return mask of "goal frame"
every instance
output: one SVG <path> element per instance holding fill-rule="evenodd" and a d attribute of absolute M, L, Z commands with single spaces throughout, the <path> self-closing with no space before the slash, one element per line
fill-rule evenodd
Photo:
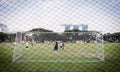
<path fill-rule="evenodd" d="M 29 34 L 30 32 L 18 32 L 16 33 L 16 38 L 15 41 L 18 45 L 14 46 L 13 62 L 28 62 L 28 61 L 21 60 L 21 61 L 16 61 L 18 59 L 22 57 L 22 53 L 21 52 L 22 52 L 22 48 L 21 47 L 22 47 L 22 41 L 26 39 L 24 39 L 24 36 L 23 36 L 24 34 Z M 41 60 L 39 61 L 39 60 L 29 60 L 30 62 L 100 62 L 100 61 L 104 61 L 104 46 L 103 46 L 103 42 L 101 42 L 100 47 L 99 46 L 96 46 L 96 58 L 98 58 L 99 60 L 96 60 L 96 61 L 90 61 L 88 60 L 88 61 L 64 61 L 64 60 L 61 60 L 61 61 L 42 61 Z M 41 33 L 58 33 L 59 35 L 60 33 L 85 33 L 85 32 L 32 32 L 32 34 L 39 34 L 40 33 L 41 34 Z M 101 35 L 101 38 L 103 40 L 103 34 L 101 32 L 98 32 Z M 21 33 L 21 37 L 20 38 L 18 37 L 18 33 Z M 98 40 L 98 37 L 96 36 L 96 40 Z M 98 45 L 96 41 L 96 45 Z M 19 50 L 19 52 L 15 52 Z M 19 47 L 17 47 L 19 45 Z M 99 50 L 101 50 L 100 52 Z M 17 40 L 19 40 L 17 41 Z M 19 39 L 18 38 L 19 38 Z M 19 53 L 19 54 L 18 54 Z"/>

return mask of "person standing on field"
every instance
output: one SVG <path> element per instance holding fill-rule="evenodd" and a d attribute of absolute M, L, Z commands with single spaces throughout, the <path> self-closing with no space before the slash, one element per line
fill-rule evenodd
<path fill-rule="evenodd" d="M 16 46 L 16 42 L 14 42 L 13 45 Z"/>
<path fill-rule="evenodd" d="M 56 40 L 54 48 L 55 54 L 57 54 L 58 48 L 58 42 Z"/>
<path fill-rule="evenodd" d="M 26 43 L 26 48 L 30 47 L 29 46 L 29 43 L 27 41 Z"/>
<path fill-rule="evenodd" d="M 62 43 L 62 49 L 66 48 L 65 47 L 64 43 Z"/>
<path fill-rule="evenodd" d="M 64 49 L 64 43 L 62 41 L 60 44 L 60 48 L 63 49 Z"/>

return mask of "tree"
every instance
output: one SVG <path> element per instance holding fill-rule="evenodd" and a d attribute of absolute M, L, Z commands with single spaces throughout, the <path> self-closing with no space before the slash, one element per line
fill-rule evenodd
<path fill-rule="evenodd" d="M 0 33 L 0 43 L 3 42 L 5 42 L 7 40 L 8 36 L 8 34 L 1 32 Z"/>
<path fill-rule="evenodd" d="M 103 39 L 108 42 L 113 42 L 111 43 L 116 42 L 120 42 L 120 32 L 115 32 L 117 33 L 111 33 L 113 34 L 107 33 L 103 35 Z"/>
<path fill-rule="evenodd" d="M 63 32 L 81 32 L 81 30 L 75 29 L 71 30 L 66 30 Z"/>
<path fill-rule="evenodd" d="M 30 32 L 53 32 L 53 31 L 41 28 L 36 28 L 29 31 Z"/>

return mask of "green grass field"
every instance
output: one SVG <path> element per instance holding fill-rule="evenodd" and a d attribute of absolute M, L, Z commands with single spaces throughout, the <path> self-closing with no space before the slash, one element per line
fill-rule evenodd
<path fill-rule="evenodd" d="M 65 47 L 64 50 L 59 47 L 61 46 L 58 46 L 58 52 L 59 53 L 55 54 L 54 49 L 54 45 L 53 43 L 49 45 L 44 43 L 40 43 L 38 44 L 34 44 L 34 46 L 29 45 L 29 49 L 28 47 L 27 49 L 25 44 L 15 46 L 15 48 L 13 49 L 15 49 L 13 57 L 14 58 L 13 61 L 20 62 L 34 62 L 32 61 L 37 62 L 76 62 L 91 61 L 99 61 L 100 59 L 96 57 L 96 46 L 97 48 L 96 44 L 88 44 L 80 43 L 82 44 L 72 43 L 65 43 Z M 100 49 L 99 51 L 102 54 L 103 49 Z M 100 46 L 98 47 L 100 48 Z M 102 45 L 101 47 L 102 48 Z"/>
<path fill-rule="evenodd" d="M 2 43 L 4 44 L 0 44 L 0 72 L 119 72 L 120 70 L 120 44 L 114 43 L 104 44 L 105 56 L 105 61 L 97 62 L 65 62 L 33 62 L 29 61 L 23 62 L 12 62 L 13 59 L 14 49 L 13 45 L 9 43 L 10 44 Z M 46 49 L 44 49 L 41 50 L 42 47 L 40 45 L 36 45 L 35 48 L 29 48 L 28 50 L 24 48 L 21 50 L 24 50 L 20 52 L 22 52 L 22 56 L 19 60 L 21 59 L 25 61 L 26 59 L 30 60 L 34 59 L 35 60 L 41 59 L 37 57 L 43 57 L 42 59 L 46 60 L 50 60 L 50 58 L 48 58 L 45 56 L 52 57 L 52 60 L 56 59 L 54 54 L 53 47 L 49 46 L 50 47 L 49 50 L 48 49 L 48 45 L 44 45 L 44 48 L 46 47 Z M 69 60 L 67 57 L 75 56 L 76 58 L 73 57 L 69 59 L 75 59 L 78 58 L 78 60 L 82 59 L 77 57 L 82 57 L 84 60 L 84 56 L 86 58 L 87 55 L 82 56 L 81 53 L 81 50 L 86 52 L 83 53 L 87 53 L 91 55 L 93 52 L 94 54 L 94 49 L 92 50 L 88 48 L 89 44 L 87 46 L 85 45 L 80 45 L 82 49 L 77 48 L 77 49 L 71 49 L 70 51 L 70 48 L 74 48 L 72 47 L 68 47 L 71 45 L 66 46 L 66 48 L 69 48 L 69 50 L 64 49 L 64 54 L 62 50 L 59 50 L 58 53 L 59 55 L 56 57 L 61 59 L 63 57 L 64 60 Z M 45 53 L 47 49 L 49 54 L 45 54 Z M 80 53 L 77 53 L 78 49 L 80 51 Z M 90 45 L 93 49 L 94 47 L 93 45 L 93 47 Z M 33 59 L 28 59 L 31 57 Z M 76 50 L 74 51 L 70 52 L 72 51 L 71 50 Z M 35 56 L 35 55 L 39 55 L 36 57 Z M 75 47 L 77 46 L 75 45 L 74 45 Z M 84 47 L 85 50 L 83 50 Z M 38 54 L 33 54 L 36 53 Z M 29 55 L 31 56 L 26 56 Z M 18 48 L 17 50 L 19 50 Z M 42 54 L 41 52 L 42 50 Z M 53 49 L 50 49 L 51 48 Z M 88 52 L 89 50 L 89 53 Z M 75 54 L 72 54 L 73 53 Z M 25 54 L 27 55 L 24 55 Z M 73 55 L 70 55 L 71 54 Z"/>

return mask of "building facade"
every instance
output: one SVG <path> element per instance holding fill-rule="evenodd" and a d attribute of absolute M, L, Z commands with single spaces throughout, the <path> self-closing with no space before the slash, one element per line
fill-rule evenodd
<path fill-rule="evenodd" d="M 73 29 L 75 29 L 79 30 L 79 26 L 77 25 L 73 25 Z"/>
<path fill-rule="evenodd" d="M 70 25 L 66 25 L 65 28 L 65 30 L 70 30 Z"/>
<path fill-rule="evenodd" d="M 67 24 L 69 25 L 65 24 L 67 25 L 63 25 L 61 26 L 65 26 L 65 30 L 70 30 L 74 29 L 81 30 L 78 28 L 82 27 L 82 31 L 88 31 L 88 25 L 84 24 L 79 25 L 75 25 Z"/>
<path fill-rule="evenodd" d="M 84 31 L 88 31 L 88 25 L 82 25 L 82 30 Z"/>

